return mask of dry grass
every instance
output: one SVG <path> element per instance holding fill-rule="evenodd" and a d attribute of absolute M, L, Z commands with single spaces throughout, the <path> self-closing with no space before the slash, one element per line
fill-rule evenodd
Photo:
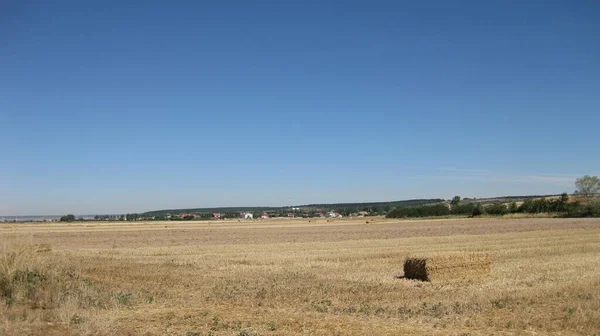
<path fill-rule="evenodd" d="M 47 244 L 18 244 L 10 246 L 0 246 L 0 316 L 0 336 L 3 332 L 12 335 L 62 335 L 74 332 L 81 334 L 95 333 L 94 329 L 100 327 L 96 315 L 101 310 L 105 310 L 112 305 L 110 291 L 82 275 L 81 268 L 67 258 L 50 253 L 51 247 Z"/>
<path fill-rule="evenodd" d="M 47 298 L 35 304 L 25 295 L 0 311 L 0 335 L 81 335 L 101 335 L 381 335 L 416 334 L 449 335 L 529 334 L 544 335 L 592 335 L 600 331 L 600 219 L 520 219 L 448 220 L 419 221 L 343 222 L 274 221 L 202 223 L 140 223 L 130 226 L 121 223 L 13 225 L 8 230 L 0 226 L 0 238 L 9 254 L 20 244 L 51 244 L 52 252 L 24 252 L 20 265 L 10 269 L 38 270 L 52 280 L 40 292 L 58 299 L 42 310 Z M 446 282 L 425 282 L 396 278 L 402 275 L 402 263 L 409 255 L 444 254 L 455 252 L 487 252 L 494 260 L 489 277 L 476 281 Z M 63 277 L 67 271 L 73 272 L 74 278 Z M 64 291 L 66 284 L 75 290 Z"/>

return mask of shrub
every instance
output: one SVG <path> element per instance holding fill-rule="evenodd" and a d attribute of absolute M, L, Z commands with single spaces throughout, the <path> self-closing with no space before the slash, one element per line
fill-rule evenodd
<path fill-rule="evenodd" d="M 62 216 L 60 219 L 61 222 L 71 222 L 76 220 L 75 216 L 72 214 L 67 214 L 69 215 Z"/>
<path fill-rule="evenodd" d="M 470 204 L 456 205 L 452 206 L 450 213 L 454 215 L 472 215 L 473 212 L 476 206 L 472 203 L 468 203 Z"/>
<path fill-rule="evenodd" d="M 73 334 L 85 334 L 85 330 L 99 321 L 94 317 L 100 309 L 111 309 L 111 292 L 102 290 L 101 286 L 83 276 L 77 265 L 67 258 L 41 250 L 36 245 L 4 246 L 0 245 L 0 319 L 7 324 L 0 326 L 0 335 L 4 335 L 8 328 L 19 332 L 7 334 L 30 334 L 25 331 L 30 329 L 32 323 L 36 324 L 40 321 L 54 322 L 58 325 L 73 331 Z M 55 334 L 64 334 L 65 328 Z"/>
<path fill-rule="evenodd" d="M 93 286 L 73 268 L 56 262 L 56 259 L 51 254 L 42 252 L 36 245 L 22 245 L 0 253 L 0 302 L 10 306 L 27 306 L 33 309 L 41 308 L 45 309 L 58 307 L 66 301 L 75 299 L 80 302 L 81 306 L 96 305 L 100 302 L 95 295 Z"/>
<path fill-rule="evenodd" d="M 527 213 L 533 213 L 556 212 L 567 212 L 567 213 L 575 211 L 579 207 L 579 203 L 569 203 L 569 198 L 568 194 L 564 193 L 558 199 L 552 200 L 548 200 L 543 198 L 539 199 L 529 199 L 525 200 L 523 204 L 518 208 L 518 212 Z"/>
<path fill-rule="evenodd" d="M 600 201 L 597 201 L 584 204 L 574 203 L 570 204 L 570 206 L 567 210 L 565 217 L 600 217 Z"/>
<path fill-rule="evenodd" d="M 476 217 L 481 215 L 483 214 L 483 210 L 482 210 L 480 205 L 478 205 L 473 209 L 472 216 L 472 217 Z"/>
<path fill-rule="evenodd" d="M 525 200 L 523 204 L 519 208 L 519 212 L 526 213 L 539 213 L 550 212 L 553 207 L 551 204 L 552 201 L 548 201 L 542 198 L 543 199 L 529 199 Z"/>
<path fill-rule="evenodd" d="M 446 216 L 450 214 L 449 208 L 444 204 L 435 204 L 437 205 L 432 205 L 409 207 L 396 208 L 387 214 L 386 218 L 404 218 L 419 217 L 442 216 Z"/>
<path fill-rule="evenodd" d="M 502 204 L 494 204 L 489 206 L 488 205 L 485 209 L 485 211 L 487 214 L 494 215 L 504 215 L 508 213 L 508 209 L 506 205 Z"/>

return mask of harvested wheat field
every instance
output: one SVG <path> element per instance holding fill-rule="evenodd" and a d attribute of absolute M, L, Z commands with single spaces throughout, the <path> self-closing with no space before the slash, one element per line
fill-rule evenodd
<path fill-rule="evenodd" d="M 600 219 L 525 219 L 394 220 L 312 221 L 293 220 L 214 222 L 90 223 L 0 224 L 0 335 L 421 335 L 600 335 Z M 490 256 L 489 271 L 484 277 L 466 275 L 457 281 L 422 281 L 403 278 L 403 261 L 412 256 L 456 255 L 465 253 Z"/>

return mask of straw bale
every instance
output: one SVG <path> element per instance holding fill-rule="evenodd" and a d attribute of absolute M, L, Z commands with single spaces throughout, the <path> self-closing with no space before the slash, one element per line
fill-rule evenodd
<path fill-rule="evenodd" d="M 484 277 L 489 275 L 491 266 L 491 261 L 490 256 L 486 253 L 449 253 L 441 254 L 437 254 L 416 256 L 412 256 L 406 259 L 404 265 L 404 276 L 409 279 L 418 279 L 424 281 L 441 281 L 461 279 L 468 279 Z"/>

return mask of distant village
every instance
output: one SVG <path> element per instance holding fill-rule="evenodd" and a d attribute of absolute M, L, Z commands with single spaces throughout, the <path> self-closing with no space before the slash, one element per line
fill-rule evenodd
<path fill-rule="evenodd" d="M 134 220 L 138 221 L 149 220 L 216 220 L 239 219 L 249 220 L 264 219 L 283 219 L 306 218 L 331 218 L 354 217 L 364 217 L 376 213 L 371 211 L 362 211 L 352 212 L 331 210 L 327 211 L 320 209 L 305 209 L 293 207 L 286 210 L 258 211 L 253 212 L 247 211 L 225 212 L 199 213 L 192 212 L 186 213 L 179 213 L 175 214 L 167 213 L 163 216 L 146 216 L 142 214 L 134 214 L 124 215 L 118 218 L 111 216 L 96 216 L 93 220 Z"/>
<path fill-rule="evenodd" d="M 292 208 L 291 211 L 283 214 L 274 211 L 272 212 L 262 212 L 258 213 L 254 212 L 239 212 L 239 218 L 248 219 L 265 219 L 274 218 L 278 219 L 287 218 L 341 218 L 345 216 L 340 213 L 335 211 L 323 212 L 302 211 L 300 208 Z M 230 218 L 226 213 L 211 213 L 211 220 L 218 220 Z M 177 216 L 180 219 L 202 219 L 202 216 L 197 214 L 182 214 Z M 362 217 L 367 216 L 371 213 L 367 211 L 358 211 L 360 212 L 350 213 L 347 217 Z"/>
<path fill-rule="evenodd" d="M 72 221 L 141 221 L 164 220 L 216 220 L 239 219 L 249 220 L 264 219 L 324 218 L 363 217 L 378 213 L 371 211 L 361 211 L 353 212 L 330 210 L 332 211 L 324 211 L 320 209 L 305 209 L 292 207 L 284 211 L 278 210 L 254 212 L 245 211 L 227 212 L 197 213 L 167 213 L 163 216 L 139 214 L 99 215 L 73 216 L 74 215 L 60 216 L 10 216 L 0 217 L 0 222 L 6 223 L 15 222 L 49 222 Z"/>

